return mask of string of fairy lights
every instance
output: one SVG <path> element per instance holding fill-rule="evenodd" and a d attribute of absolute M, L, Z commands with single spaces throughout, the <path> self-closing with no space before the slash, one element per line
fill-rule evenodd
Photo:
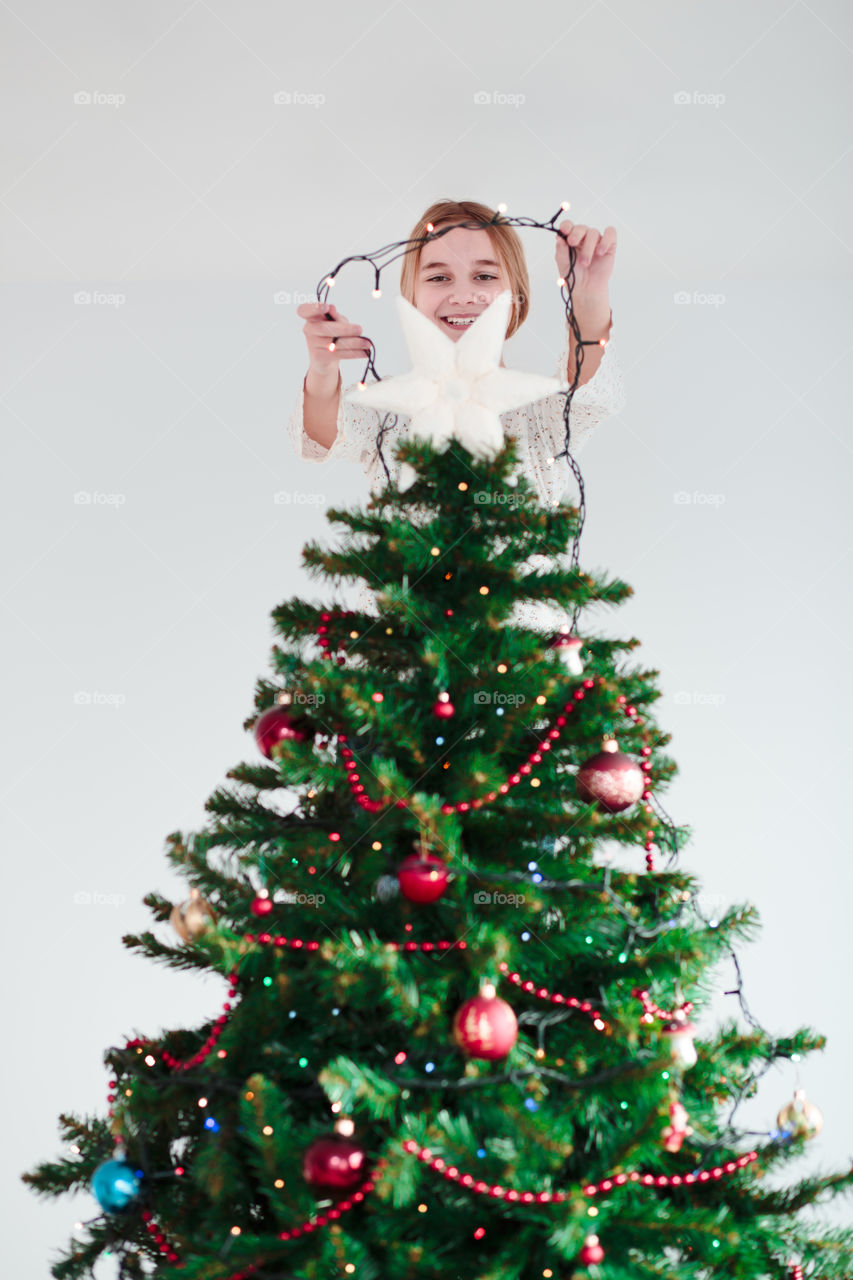
<path fill-rule="evenodd" d="M 457 1078 L 438 1076 L 433 1070 L 420 1077 L 387 1071 L 387 1078 L 403 1090 L 430 1089 L 465 1091 L 510 1082 L 522 1089 L 530 1075 L 543 1075 L 573 1089 L 588 1089 L 636 1068 L 638 1061 L 652 1061 L 656 1055 L 650 1050 L 640 1050 L 629 1060 L 576 1080 L 543 1062 L 546 1032 L 569 1016 L 562 1008 L 544 1013 L 527 1010 L 518 1019 L 536 1033 L 538 1063 L 528 1068 L 518 1068 L 486 1076 Z M 477 868 L 475 877 L 483 882 L 537 884 L 541 889 L 569 893 L 595 893 L 603 895 L 626 926 L 618 960 L 626 959 L 637 942 L 646 942 L 683 925 L 685 913 L 692 913 L 705 928 L 715 928 L 717 923 L 702 914 L 696 892 L 682 895 L 677 913 L 661 918 L 655 926 L 639 925 L 627 903 L 614 888 L 612 866 L 603 865 L 600 883 L 593 885 L 586 881 L 554 878 L 543 873 L 537 862 L 529 862 L 526 870 L 512 871 L 501 868 Z M 726 1145 L 727 1136 L 740 1136 L 733 1123 L 736 1111 L 777 1057 L 788 1056 L 756 1020 L 745 999 L 740 961 L 734 947 L 728 941 L 725 947 L 736 971 L 736 986 L 724 994 L 736 996 L 744 1020 L 766 1040 L 768 1048 L 759 1068 L 746 1074 L 741 1084 L 732 1090 L 732 1106 L 725 1121 L 721 1138 L 714 1143 L 693 1143 L 701 1163 L 688 1176 L 688 1180 L 703 1181 L 744 1166 L 757 1156 L 755 1151 L 709 1170 L 704 1167 L 718 1149 Z M 506 206 L 500 205 L 491 223 L 461 221 L 436 230 L 429 225 L 425 237 L 395 242 L 371 253 L 351 255 L 326 274 L 317 290 L 318 301 L 325 302 L 340 272 L 351 263 L 368 262 L 374 273 L 373 297 L 381 297 L 381 273 L 397 259 L 459 226 L 476 229 L 499 223 L 560 233 L 556 227 L 557 218 L 571 206 L 564 201 L 556 213 L 544 223 L 528 217 L 506 217 Z M 571 451 L 571 401 L 579 385 L 586 345 L 600 345 L 582 338 L 573 306 L 576 250 L 569 245 L 569 270 L 559 283 L 567 321 L 574 337 L 575 356 L 574 376 L 564 399 L 564 449 L 554 458 L 564 458 L 575 479 L 579 494 L 578 519 L 571 549 L 571 565 L 576 570 L 579 562 L 579 545 L 586 514 L 584 480 Z M 204 1058 L 215 1051 L 222 1058 L 226 1052 L 215 1049 L 224 1021 L 221 1016 L 214 1025 L 207 1052 L 183 1063 L 162 1052 L 161 1057 L 173 1069 L 182 1068 L 182 1077 L 189 1090 L 199 1090 L 206 1107 L 212 1079 L 201 1068 Z M 649 798 L 661 828 L 656 833 L 656 846 L 667 849 L 666 871 L 676 864 L 679 852 L 678 830 L 654 793 Z M 119 1069 L 128 1070 L 149 1045 L 143 1041 L 129 1041 L 124 1050 L 114 1049 L 106 1055 L 118 1077 Z M 242 1267 L 227 1280 L 240 1280 L 251 1275 L 256 1280 L 281 1279 L 281 1259 Z M 138 1162 L 152 1183 L 176 1177 L 175 1168 L 165 1171 L 150 1170 L 144 1124 L 134 1130 L 139 1150 Z M 396 421 L 396 415 L 385 414 L 379 425 L 375 442 L 388 482 L 392 479 L 381 447 Z M 159 1230 L 148 1212 L 145 1229 L 169 1261 L 177 1261 L 166 1236 Z M 216 1080 L 216 1089 L 221 1095 L 246 1096 L 245 1085 L 224 1078 Z M 616 1180 L 605 1179 L 586 1188 L 586 1194 L 598 1193 L 629 1180 L 629 1175 L 619 1175 Z M 147 1076 L 147 1086 L 161 1091 L 173 1088 L 173 1076 Z M 317 1084 L 291 1087 L 294 1097 L 325 1097 Z M 648 1180 L 646 1185 L 677 1185 L 681 1176 L 653 1180 L 652 1175 L 630 1174 L 630 1180 Z M 261 946 L 287 941 L 273 934 L 246 935 L 246 939 Z M 375 360 L 375 347 L 370 339 L 364 339 L 372 349 L 367 357 L 365 373 L 380 379 Z M 232 1226 L 219 1252 L 224 1261 L 240 1229 Z M 292 822 L 303 830 L 312 827 L 329 832 L 322 820 Z M 603 1011 L 598 1020 L 613 1013 L 602 991 L 597 1001 Z M 344 847 L 325 870 L 333 871 L 345 854 Z M 369 769 L 365 748 L 359 755 L 359 769 Z M 447 1175 L 444 1161 L 430 1159 L 431 1165 Z M 529 1193 L 516 1193 L 509 1189 L 507 1199 L 526 1199 Z M 576 605 L 572 615 L 571 632 L 575 629 L 580 606 Z M 232 832 L 233 837 L 242 848 L 251 842 Z M 232 996 L 237 991 L 237 972 L 231 974 Z M 345 1276 L 355 1271 L 352 1263 L 341 1266 Z M 398 1054 L 394 1061 L 399 1068 L 407 1056 Z M 751 1135 L 772 1138 L 773 1131 Z M 124 1245 L 124 1258 L 131 1257 L 131 1249 Z M 110 1217 L 106 1218 L 107 1234 L 111 1233 Z M 545 1278 L 553 1274 L 549 1268 L 542 1272 Z M 307 1225 L 290 1233 L 297 1236 Z M 426 1212 L 426 1205 L 418 1205 L 419 1212 Z M 121 1240 L 120 1233 L 116 1232 L 113 1241 Z M 229 831 L 227 824 L 220 824 L 220 829 Z"/>
<path fill-rule="evenodd" d="M 438 229 L 428 223 L 425 235 L 391 243 L 369 253 L 350 255 L 342 260 L 318 282 L 316 290 L 318 303 L 327 303 L 330 288 L 334 286 L 341 271 L 351 263 L 369 263 L 373 271 L 374 281 L 372 297 L 382 297 L 381 272 L 409 253 L 418 253 L 425 244 L 439 239 L 456 228 L 482 230 L 496 224 L 543 230 L 562 236 L 555 223 L 571 207 L 565 200 L 551 218 L 543 222 L 527 216 L 507 217 L 505 204 L 499 204 L 492 218 L 480 221 L 468 219 L 443 225 Z M 569 269 L 558 282 L 568 324 L 573 338 L 575 355 L 573 375 L 567 391 L 556 393 L 565 396 L 563 409 L 564 429 L 564 446 L 552 461 L 564 458 L 574 477 L 578 491 L 578 522 L 571 544 L 569 562 L 573 570 L 578 568 L 580 539 L 586 516 L 585 490 L 582 473 L 571 451 L 571 405 L 581 377 L 586 346 L 606 346 L 604 340 L 587 340 L 582 337 L 573 304 L 577 248 L 568 244 Z M 389 484 L 392 477 L 382 449 L 386 436 L 397 424 L 397 416 L 386 412 L 380 419 L 376 437 L 376 449 Z M 371 339 L 360 335 L 370 348 L 361 382 L 371 373 L 377 381 L 381 380 L 375 361 L 376 346 Z M 577 605 L 571 617 L 571 629 L 575 630 L 579 609 Z M 335 318 L 327 311 L 324 318 L 331 321 Z"/>

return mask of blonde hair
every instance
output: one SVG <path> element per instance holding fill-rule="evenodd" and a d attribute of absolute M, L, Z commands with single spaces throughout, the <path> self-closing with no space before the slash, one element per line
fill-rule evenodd
<path fill-rule="evenodd" d="M 427 235 L 427 223 L 435 229 L 447 223 L 476 222 L 486 230 L 497 258 L 509 280 L 509 285 L 512 295 L 512 308 L 506 338 L 511 337 L 526 319 L 530 308 L 528 271 L 522 244 L 517 232 L 494 211 L 479 202 L 440 200 L 431 205 L 421 216 L 409 236 L 410 241 L 420 240 Z M 417 249 L 413 248 L 404 254 L 400 284 L 401 293 L 414 307 L 416 279 L 424 244 Z"/>

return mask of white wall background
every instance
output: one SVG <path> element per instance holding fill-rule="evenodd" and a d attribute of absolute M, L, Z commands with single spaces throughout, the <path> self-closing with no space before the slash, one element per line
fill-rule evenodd
<path fill-rule="evenodd" d="M 5 1239 L 15 1280 L 42 1280 L 75 1221 L 98 1213 L 90 1195 L 38 1202 L 18 1174 L 59 1153 L 58 1112 L 106 1113 L 105 1046 L 215 1013 L 225 986 L 158 968 L 123 949 L 120 935 L 150 927 L 144 893 L 183 894 L 163 855 L 166 833 L 204 826 L 204 801 L 233 765 L 256 754 L 241 726 L 273 640 L 269 610 L 295 592 L 327 599 L 299 567 L 303 542 L 329 534 L 324 508 L 366 495 L 362 472 L 346 464 L 313 467 L 292 455 L 283 428 L 307 362 L 297 305 L 341 258 L 405 238 L 423 208 L 438 197 L 472 198 L 544 220 L 567 198 L 573 220 L 619 231 L 611 297 L 629 402 L 582 454 L 589 510 L 581 561 L 631 582 L 636 595 L 598 625 L 643 640 L 636 659 L 661 671 L 656 718 L 669 731 L 681 774 L 664 799 L 670 814 L 696 831 L 684 861 L 722 899 L 756 901 L 765 923 L 761 941 L 743 952 L 747 992 L 757 1017 L 777 1034 L 807 1022 L 829 1035 L 828 1051 L 800 1065 L 800 1080 L 827 1120 L 802 1169 L 845 1165 L 852 1146 L 849 1103 L 850 838 L 847 805 L 850 630 L 851 85 L 853 21 L 842 0 L 513 4 L 506 0 L 301 6 L 208 0 L 148 5 L 15 3 L 2 6 L 4 140 L 0 186 L 2 302 L 4 744 L 2 812 L 6 868 Z M 534 314 L 507 349 L 508 364 L 550 373 L 562 336 L 550 234 L 524 231 L 534 286 Z M 354 268 L 335 300 L 375 338 L 382 374 L 402 371 L 404 354 L 392 310 L 398 275 L 389 270 L 381 303 Z M 748 1115 L 766 1129 L 797 1081 L 792 1067 L 772 1073 Z M 478 91 L 524 99 L 477 105 Z"/>

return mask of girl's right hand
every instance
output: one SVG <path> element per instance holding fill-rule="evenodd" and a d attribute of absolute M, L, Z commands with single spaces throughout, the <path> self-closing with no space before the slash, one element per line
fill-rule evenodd
<path fill-rule="evenodd" d="M 341 359 L 364 358 L 371 350 L 371 344 L 361 336 L 362 326 L 348 323 L 345 316 L 341 315 L 333 304 L 316 302 L 300 304 L 296 313 L 307 321 L 303 327 L 309 354 L 309 368 L 319 374 L 337 373 Z M 333 320 L 326 320 L 325 315 L 326 311 L 333 316 Z M 328 348 L 334 342 L 334 351 Z"/>

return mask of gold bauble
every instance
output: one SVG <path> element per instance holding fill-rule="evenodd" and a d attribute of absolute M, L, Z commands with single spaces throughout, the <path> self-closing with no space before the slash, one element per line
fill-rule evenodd
<path fill-rule="evenodd" d="M 192 889 L 189 900 L 183 904 L 174 906 L 170 915 L 170 923 L 184 941 L 190 941 L 201 936 L 211 924 L 216 924 L 216 914 L 197 889 Z"/>
<path fill-rule="evenodd" d="M 807 1100 L 804 1090 L 797 1089 L 792 1101 L 781 1109 L 777 1116 L 777 1124 L 780 1130 L 787 1131 L 798 1137 L 813 1138 L 819 1134 L 823 1126 L 823 1116 L 819 1109 Z"/>

